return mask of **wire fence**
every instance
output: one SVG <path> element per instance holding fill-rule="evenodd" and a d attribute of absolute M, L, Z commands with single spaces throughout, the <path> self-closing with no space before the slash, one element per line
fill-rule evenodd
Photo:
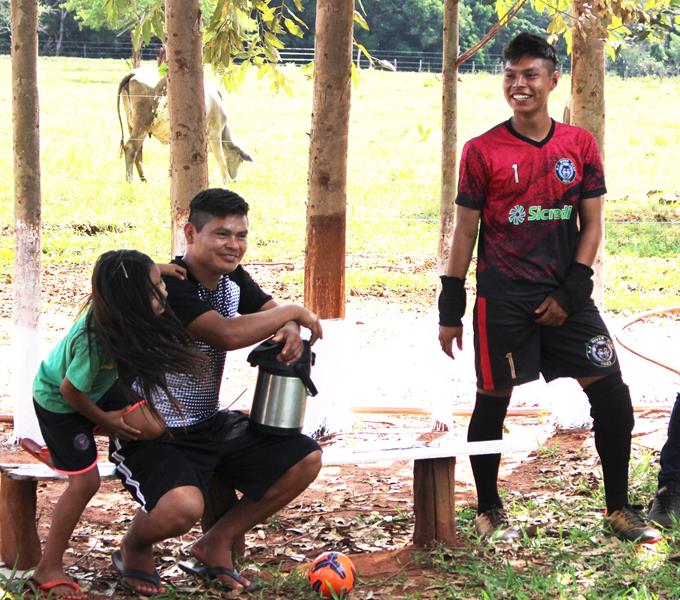
<path fill-rule="evenodd" d="M 401 50 L 368 50 L 373 60 L 369 60 L 358 48 L 353 58 L 357 67 L 364 68 L 372 67 L 390 71 L 425 72 L 441 73 L 443 64 L 442 52 L 407 51 Z M 69 57 L 131 59 L 132 49 L 130 39 L 120 38 L 113 42 L 79 41 L 65 40 L 59 43 L 52 38 L 41 38 L 39 45 L 39 56 L 60 56 Z M 614 62 L 607 59 L 606 67 L 608 72 L 625 78 L 646 76 L 663 77 L 680 75 L 680 66 L 649 59 L 634 63 L 619 60 Z M 498 74 L 503 70 L 503 60 L 500 54 L 481 52 L 458 67 L 460 73 L 471 73 L 482 72 Z M 314 58 L 314 49 L 310 47 L 291 47 L 279 50 L 281 63 L 301 66 L 312 62 Z M 141 60 L 156 60 L 161 46 L 160 41 L 153 41 L 141 49 Z M 6 34 L 0 37 L 0 55 L 10 54 L 10 40 Z M 570 60 L 565 60 L 559 69 L 564 73 L 569 73 L 571 69 Z"/>
<path fill-rule="evenodd" d="M 426 72 L 442 72 L 442 54 L 438 52 L 427 52 L 392 50 L 368 50 L 374 61 L 370 60 L 358 50 L 353 58 L 357 66 L 366 68 L 372 66 L 378 69 L 393 71 Z M 53 56 L 93 58 L 131 59 L 132 47 L 129 40 L 121 39 L 115 42 L 73 41 L 65 40 L 58 44 L 53 38 L 39 40 L 39 56 Z M 484 62 L 472 59 L 460 66 L 459 71 L 463 73 L 474 73 L 478 71 L 498 73 L 502 70 L 502 58 L 500 54 L 486 54 Z M 301 66 L 314 61 L 314 48 L 292 47 L 279 50 L 281 63 Z M 141 60 L 156 60 L 161 46 L 160 42 L 153 42 L 141 48 Z M 10 40 L 3 36 L 0 40 L 0 55 L 10 54 Z"/>

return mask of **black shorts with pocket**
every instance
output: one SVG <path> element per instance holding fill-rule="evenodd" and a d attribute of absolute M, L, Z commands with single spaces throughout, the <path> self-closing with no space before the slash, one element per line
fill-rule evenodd
<path fill-rule="evenodd" d="M 545 326 L 536 324 L 536 316 L 533 312 L 540 303 L 535 301 L 498 299 L 478 296 L 475 304 L 473 320 L 474 328 L 475 362 L 478 388 L 487 391 L 508 388 L 538 379 L 541 374 L 547 382 L 563 376 L 574 378 L 609 375 L 620 370 L 614 344 L 598 310 L 591 298 L 582 309 L 569 316 L 562 326 Z"/>
<path fill-rule="evenodd" d="M 98 454 L 93 432 L 95 424 L 79 413 L 56 413 L 45 409 L 34 401 L 34 406 L 41 432 L 51 456 L 55 471 L 68 475 L 77 475 L 93 468 L 97 463 Z M 104 411 L 109 411 L 121 409 L 133 402 L 133 396 L 128 395 L 120 383 L 116 381 L 96 404 Z"/>
<path fill-rule="evenodd" d="M 224 410 L 203 422 L 184 428 L 171 428 L 160 437 L 153 440 L 126 442 L 111 440 L 110 457 L 123 484 L 148 513 L 166 493 L 177 487 L 192 486 L 199 488 L 206 499 L 212 474 L 219 474 L 222 480 L 252 499 L 257 500 L 287 471 L 309 454 L 320 449 L 316 442 L 303 434 L 288 436 L 273 436 L 251 429 L 247 416 L 240 412 Z"/>

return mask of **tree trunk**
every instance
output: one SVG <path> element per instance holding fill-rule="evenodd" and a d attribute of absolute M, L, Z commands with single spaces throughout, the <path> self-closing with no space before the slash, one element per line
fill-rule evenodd
<path fill-rule="evenodd" d="M 132 65 L 134 69 L 141 67 L 141 56 L 142 38 L 140 34 L 138 42 L 135 39 L 134 30 L 130 30 L 130 35 L 132 52 L 131 57 Z"/>
<path fill-rule="evenodd" d="M 574 12 L 582 27 L 575 27 L 573 31 L 572 63 L 571 112 L 571 124 L 587 129 L 594 135 L 604 161 L 605 109 L 604 87 L 605 75 L 605 59 L 599 19 L 583 23 L 583 6 L 591 6 L 588 0 L 576 0 L 574 4 Z M 598 306 L 603 307 L 604 299 L 604 249 L 605 237 L 603 224 L 603 234 L 596 261 L 593 266 L 595 272 L 593 297 Z M 592 5 L 594 12 L 597 7 Z"/>
<path fill-rule="evenodd" d="M 14 270 L 14 326 L 12 346 L 13 366 L 14 430 L 18 437 L 38 430 L 31 402 L 31 385 L 36 366 L 40 305 L 41 207 L 39 139 L 39 109 L 37 79 L 38 29 L 38 0 L 13 0 L 11 4 L 11 40 L 14 179 L 14 227 L 15 247 Z M 22 568 L 34 567 L 40 558 L 40 544 L 35 531 L 36 486 L 10 481 L 3 474 L 0 492 L 0 554 L 5 564 Z"/>
<path fill-rule="evenodd" d="M 166 0 L 166 42 L 168 69 L 168 103 L 170 122 L 170 149 L 172 237 L 172 250 L 174 255 L 183 253 L 185 244 L 183 226 L 187 219 L 189 203 L 193 196 L 208 185 L 208 173 L 202 50 L 201 12 L 199 0 Z"/>
<path fill-rule="evenodd" d="M 322 318 L 343 318 L 345 313 L 345 255 L 347 158 L 351 87 L 353 0 L 317 0 L 315 51 L 314 92 L 309 161 L 306 253 L 305 262 L 304 303 Z"/>
<path fill-rule="evenodd" d="M 458 0 L 445 0 L 444 13 L 443 59 L 442 126 L 441 177 L 440 208 L 440 229 L 438 255 L 438 272 L 444 275 L 452 238 L 454 225 L 455 207 L 454 203 L 457 183 L 457 164 L 456 160 L 457 146 L 457 83 L 458 73 L 457 64 L 459 35 L 458 12 Z"/>
<path fill-rule="evenodd" d="M 38 365 L 38 332 L 40 308 L 41 234 L 40 141 L 39 136 L 39 108 L 37 78 L 38 33 L 37 0 L 13 0 L 12 5 L 12 91 L 14 182 L 14 295 L 12 357 L 14 365 L 12 369 L 15 425 L 15 436 L 30 436 L 42 440 L 32 406 L 32 380 Z"/>
<path fill-rule="evenodd" d="M 63 8 L 59 8 L 59 29 L 57 38 L 56 43 L 55 56 L 61 56 L 62 45 L 63 41 L 65 19 L 67 14 L 67 10 Z"/>

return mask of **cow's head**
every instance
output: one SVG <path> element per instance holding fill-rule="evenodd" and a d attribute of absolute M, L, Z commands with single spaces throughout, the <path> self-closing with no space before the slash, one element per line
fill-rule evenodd
<path fill-rule="evenodd" d="M 241 163 L 245 161 L 252 162 L 253 160 L 249 154 L 232 142 L 228 142 L 225 144 L 226 148 L 226 155 L 227 169 L 229 176 L 232 180 L 235 180 Z"/>

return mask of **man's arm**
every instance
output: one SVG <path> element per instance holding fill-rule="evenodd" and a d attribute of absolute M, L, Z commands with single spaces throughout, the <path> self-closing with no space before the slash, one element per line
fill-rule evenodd
<path fill-rule="evenodd" d="M 193 337 L 214 347 L 229 351 L 246 347 L 259 342 L 277 333 L 287 324 L 292 321 L 310 330 L 311 334 L 310 343 L 314 343 L 318 339 L 322 337 L 322 330 L 320 322 L 316 315 L 304 307 L 291 304 L 278 306 L 270 299 L 258 313 L 243 315 L 228 319 L 221 316 L 217 311 L 211 310 L 200 315 L 188 324 L 187 329 Z"/>
<path fill-rule="evenodd" d="M 602 224 L 603 196 L 598 196 L 581 200 L 579 211 L 580 229 L 580 236 L 573 263 L 564 284 L 552 295 L 547 296 L 533 313 L 540 315 L 536 323 L 549 326 L 560 326 L 565 322 L 569 314 L 567 306 L 563 306 L 559 299 L 569 295 L 569 286 L 580 294 L 586 294 L 590 296 L 588 285 L 590 281 L 589 272 L 596 258 L 602 237 Z M 576 273 L 583 281 L 576 279 L 571 287 L 568 280 L 575 277 L 572 273 Z"/>
<path fill-rule="evenodd" d="M 602 238 L 602 226 L 603 196 L 581 199 L 579 214 L 580 222 L 581 226 L 579 243 L 575 255 L 575 262 L 591 267 L 595 261 Z"/>
<path fill-rule="evenodd" d="M 446 269 L 446 276 L 459 278 L 464 281 L 470 264 L 479 229 L 480 211 L 471 209 L 461 206 L 457 206 L 456 213 L 456 223 Z M 439 325 L 439 339 L 442 350 L 450 357 L 454 359 L 453 350 L 453 342 L 455 339 L 458 350 L 462 350 L 462 326 L 449 326 Z"/>

